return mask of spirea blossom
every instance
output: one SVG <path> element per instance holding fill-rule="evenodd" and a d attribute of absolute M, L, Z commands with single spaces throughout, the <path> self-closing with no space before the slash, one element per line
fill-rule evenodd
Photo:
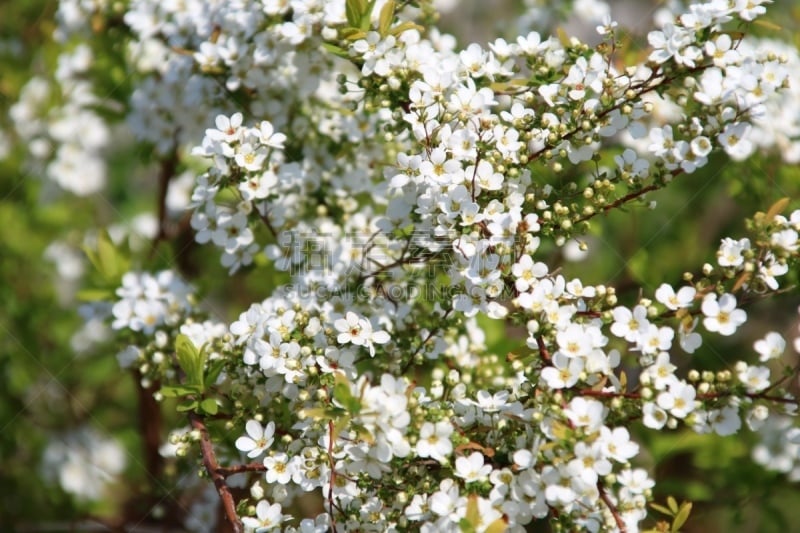
<path fill-rule="evenodd" d="M 649 34 L 642 64 L 616 51 L 618 26 L 604 1 L 579 1 L 575 7 L 602 35 L 601 47 L 526 30 L 522 36 L 460 47 L 402 3 L 304 0 L 177 2 L 138 0 L 120 8 L 113 21 L 124 26 L 127 98 L 92 90 L 91 49 L 81 46 L 59 56 L 55 84 L 42 78 L 29 81 L 9 116 L 43 176 L 80 195 L 98 192 L 105 182 L 106 150 L 129 147 L 97 110 L 124 111 L 130 136 L 160 159 L 159 191 L 188 175 L 173 205 L 168 189 L 152 222 L 150 255 L 105 270 L 114 296 L 93 304 L 91 313 L 119 336 L 113 355 L 136 374 L 140 390 L 182 419 L 162 451 L 184 471 L 203 469 L 214 479 L 210 501 L 196 496 L 189 529 L 222 522 L 205 516 L 218 510 L 217 493 L 248 530 L 325 531 L 329 530 L 524 531 L 539 519 L 559 528 L 636 531 L 647 516 L 657 480 L 644 467 L 646 434 L 682 430 L 729 437 L 746 427 L 760 433 L 754 459 L 767 468 L 798 476 L 798 433 L 787 416 L 797 404 L 775 378 L 788 341 L 774 331 L 756 341 L 749 355 L 770 367 L 743 362 L 728 370 L 698 370 L 708 334 L 731 336 L 746 324 L 750 302 L 785 290 L 798 262 L 800 211 L 788 214 L 784 200 L 750 219 L 743 234 L 722 237 L 710 263 L 639 288 L 575 275 L 569 259 L 580 256 L 585 270 L 604 241 L 596 221 L 609 212 L 655 205 L 660 190 L 679 180 L 702 179 L 709 161 L 742 161 L 757 151 L 800 161 L 796 51 L 729 32 L 726 25 L 752 20 L 764 10 L 760 2 L 705 2 L 671 12 Z M 213 248 L 228 275 L 203 283 L 210 296 L 204 301 L 174 272 L 123 271 L 173 259 L 188 276 L 195 266 L 186 242 Z M 96 482 L 72 475 L 87 454 L 57 449 L 48 455 L 66 491 L 96 497 L 120 470 L 101 468 Z M 59 35 L 95 31 L 61 7 Z M 659 264 L 632 265 L 630 279 L 657 279 Z M 324 511 L 303 516 L 303 494 L 312 492 Z M 226 323 L 211 318 L 223 301 L 238 306 Z M 91 257 L 102 267 L 116 245 L 110 242 Z M 169 239 L 180 245 L 169 258 L 161 244 Z"/>

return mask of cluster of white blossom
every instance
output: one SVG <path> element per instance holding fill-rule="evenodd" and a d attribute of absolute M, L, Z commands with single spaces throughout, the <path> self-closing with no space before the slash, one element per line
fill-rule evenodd
<path fill-rule="evenodd" d="M 57 479 L 61 487 L 67 492 L 81 499 L 88 500 L 96 500 L 106 494 L 112 484 L 119 481 L 119 477 L 125 468 L 127 459 L 124 448 L 116 440 L 99 434 L 92 428 L 82 427 L 51 441 L 45 449 L 42 468 L 46 479 Z"/>
<path fill-rule="evenodd" d="M 624 66 L 612 58 L 616 30 L 605 2 L 574 2 L 598 27 L 604 43 L 594 48 L 573 39 L 527 34 L 458 50 L 452 38 L 414 24 L 420 10 L 393 1 L 379 1 L 366 13 L 367 1 L 267 0 L 249 2 L 132 0 L 120 20 L 132 34 L 126 48 L 133 85 L 126 118 L 136 136 L 191 167 L 210 165 L 194 182 L 188 216 L 195 243 L 216 245 L 229 272 L 255 272 L 266 263 L 291 277 L 229 324 L 203 318 L 194 301 L 194 290 L 172 271 L 125 273 L 113 301 L 105 303 L 112 327 L 128 345 L 117 355 L 122 367 L 137 369 L 145 387 L 160 381 L 164 396 L 188 396 L 194 427 L 173 433 L 174 455 L 185 455 L 197 441 L 213 440 L 217 455 L 249 475 L 242 524 L 250 530 L 521 531 L 534 520 L 548 518 L 570 529 L 635 532 L 646 516 L 655 481 L 637 464 L 640 448 L 629 428 L 635 419 L 652 431 L 684 425 L 697 433 L 735 434 L 745 425 L 765 436 L 753 459 L 769 468 L 796 475 L 800 445 L 792 419 L 797 405 L 776 376 L 787 342 L 773 331 L 753 346 L 761 365 L 740 361 L 726 371 L 679 371 L 678 359 L 699 349 L 705 339 L 733 336 L 747 320 L 746 303 L 786 288 L 783 279 L 798 262 L 800 212 L 759 214 L 752 220 L 750 237 L 722 240 L 715 263 L 624 304 L 614 288 L 564 276 L 545 254 L 586 232 L 593 217 L 633 202 L 706 165 L 715 150 L 737 161 L 777 145 L 788 161 L 796 157 L 796 116 L 775 124 L 776 108 L 788 104 L 797 51 L 775 54 L 770 42 L 750 42 L 723 29 L 728 22 L 749 21 L 763 12 L 761 2 L 716 0 L 694 4 L 648 35 L 651 47 L 647 64 Z M 523 327 L 518 354 L 490 353 L 478 315 Z M 31 81 L 12 117 L 32 144 L 48 127 L 34 119 L 46 85 Z M 107 9 L 104 3 L 70 1 L 59 10 L 63 35 L 81 34 L 74 12 Z M 293 512 L 295 500 L 312 491 L 322 498 L 325 511 L 307 519 Z M 203 412 L 222 418 L 227 436 L 197 426 Z M 100 150 L 109 136 L 101 123 L 92 149 Z M 198 354 L 200 379 L 185 359 L 189 352 Z M 193 348 L 175 347 L 184 336 Z"/>
<path fill-rule="evenodd" d="M 80 196 L 90 195 L 104 189 L 107 179 L 106 153 L 112 141 L 110 127 L 95 109 L 107 105 L 103 98 L 96 96 L 92 83 L 84 79 L 94 60 L 91 48 L 85 43 L 59 55 L 54 84 L 42 77 L 33 77 L 24 87 L 18 101 L 11 108 L 9 113 L 18 135 L 25 143 L 32 157 L 31 172 L 41 172 L 63 189 Z M 58 104 L 51 108 L 53 100 Z"/>

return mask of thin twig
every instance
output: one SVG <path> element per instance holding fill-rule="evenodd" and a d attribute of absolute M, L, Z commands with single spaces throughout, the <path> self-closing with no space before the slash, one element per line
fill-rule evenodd
<path fill-rule="evenodd" d="M 179 161 L 179 155 L 177 145 L 177 137 L 178 133 L 177 130 L 175 134 L 176 140 L 176 146 L 168 157 L 161 160 L 161 164 L 159 169 L 158 182 L 157 210 L 158 224 L 157 231 L 152 243 L 150 252 L 151 258 L 160 242 L 170 238 L 170 234 L 167 230 L 167 206 L 166 204 L 170 181 L 175 175 Z"/>
<path fill-rule="evenodd" d="M 615 505 L 611 500 L 600 481 L 598 481 L 597 486 L 599 493 L 601 499 L 608 508 L 611 513 L 620 532 L 621 533 L 627 533 L 627 528 Z"/>
<path fill-rule="evenodd" d="M 228 477 L 239 473 L 254 472 L 264 472 L 267 470 L 264 464 L 259 462 L 260 463 L 251 463 L 227 467 L 218 467 L 215 471 L 223 477 Z"/>
<path fill-rule="evenodd" d="M 226 517 L 232 528 L 235 533 L 243 533 L 243 526 L 237 514 L 234 500 L 229 488 L 226 483 L 225 478 L 219 471 L 219 467 L 210 437 L 207 429 L 201 417 L 195 413 L 190 413 L 189 418 L 192 428 L 200 431 L 201 437 L 200 444 L 204 467 L 213 481 L 222 502 Z"/>

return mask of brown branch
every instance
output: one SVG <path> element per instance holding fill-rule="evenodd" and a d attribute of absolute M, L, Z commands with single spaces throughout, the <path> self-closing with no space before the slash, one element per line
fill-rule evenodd
<path fill-rule="evenodd" d="M 243 526 L 237 514 L 234 500 L 230 490 L 226 483 L 225 478 L 219 471 L 220 470 L 208 431 L 201 417 L 195 413 L 190 413 L 189 418 L 192 428 L 198 430 L 201 435 L 200 446 L 205 469 L 213 481 L 222 502 L 226 518 L 235 533 L 243 533 Z"/>
<path fill-rule="evenodd" d="M 328 492 L 329 514 L 331 518 L 331 528 L 334 533 L 336 533 L 336 524 L 334 510 L 333 490 L 336 482 L 336 475 L 334 454 L 333 452 L 335 436 L 334 425 L 331 419 L 328 423 L 329 434 L 328 451 L 328 457 L 331 471 Z"/>
<path fill-rule="evenodd" d="M 228 477 L 239 473 L 254 472 L 264 472 L 267 470 L 263 463 L 257 463 L 251 463 L 226 467 L 217 467 L 216 472 L 223 477 Z"/>
<path fill-rule="evenodd" d="M 633 392 L 627 393 L 587 389 L 578 391 L 578 395 L 602 398 L 617 398 L 638 399 L 642 398 L 641 394 Z M 766 395 L 766 391 L 758 393 L 753 393 L 743 392 L 742 396 L 755 400 L 762 400 L 788 404 L 800 404 L 799 399 L 779 396 Z M 695 395 L 697 400 L 709 400 L 725 398 L 736 395 L 737 391 L 724 391 L 720 392 L 704 393 Z"/>
<path fill-rule="evenodd" d="M 586 215 L 574 222 L 578 223 L 583 222 L 592 218 L 601 213 L 605 213 L 639 197 L 647 193 L 661 188 L 661 186 L 657 184 L 651 184 L 639 190 L 631 192 L 620 198 L 610 204 L 603 206 L 600 210 L 588 215 Z M 672 174 L 678 174 L 676 172 Z"/>
<path fill-rule="evenodd" d="M 258 215 L 260 219 L 265 225 L 273 237 L 277 239 L 278 235 L 271 222 L 270 222 L 267 214 L 262 214 L 260 210 L 256 206 L 255 210 Z"/>
<path fill-rule="evenodd" d="M 176 130 L 175 134 L 176 140 L 175 139 L 176 146 L 168 157 L 161 160 L 158 179 L 157 214 L 158 226 L 156 234 L 151 245 L 150 256 L 152 257 L 159 243 L 163 240 L 171 237 L 167 229 L 167 210 L 166 203 L 170 180 L 174 177 L 179 161 L 179 155 L 177 145 L 177 137 L 178 133 Z"/>
<path fill-rule="evenodd" d="M 545 361 L 551 361 L 551 356 L 546 346 L 543 338 L 541 335 L 537 335 L 536 338 L 538 348 L 540 353 L 542 357 Z"/>
<path fill-rule="evenodd" d="M 599 480 L 597 486 L 599 493 L 601 499 L 607 507 L 611 513 L 620 532 L 621 533 L 627 533 L 627 529 L 623 520 L 620 515 L 618 510 L 606 492 L 601 482 Z"/>
<path fill-rule="evenodd" d="M 159 390 L 160 386 L 157 382 L 146 388 L 142 386 L 142 374 L 136 369 L 133 373 L 138 401 L 138 418 L 139 430 L 142 440 L 142 450 L 147 474 L 151 483 L 155 482 L 160 479 L 163 467 L 163 459 L 159 451 L 161 439 L 162 415 L 160 405 L 154 397 L 154 392 Z"/>

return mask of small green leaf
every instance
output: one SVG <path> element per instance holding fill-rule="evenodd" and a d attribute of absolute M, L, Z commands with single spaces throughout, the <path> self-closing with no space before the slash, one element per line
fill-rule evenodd
<path fill-rule="evenodd" d="M 410 21 L 405 21 L 392 29 L 391 34 L 396 37 L 406 31 L 413 30 L 417 30 L 420 32 L 424 32 L 424 27 L 421 26 Z"/>
<path fill-rule="evenodd" d="M 363 8 L 363 0 L 346 0 L 346 18 L 350 26 L 356 27 L 360 27 L 361 16 Z"/>
<path fill-rule="evenodd" d="M 224 367 L 225 363 L 225 359 L 216 359 L 208 364 L 208 370 L 205 375 L 204 382 L 206 388 L 210 387 L 216 384 L 218 378 Z"/>
<path fill-rule="evenodd" d="M 459 528 L 462 533 L 473 533 L 477 531 L 477 527 L 481 522 L 480 512 L 478 504 L 478 499 L 477 495 L 473 494 L 469 496 L 467 501 L 466 516 L 459 521 Z"/>
<path fill-rule="evenodd" d="M 200 409 L 207 414 L 214 415 L 218 413 L 218 405 L 215 399 L 211 398 L 205 398 L 200 404 Z"/>
<path fill-rule="evenodd" d="M 475 533 L 475 527 L 471 524 L 467 518 L 462 518 L 459 522 L 459 528 L 461 533 Z"/>
<path fill-rule="evenodd" d="M 96 242 L 96 250 L 85 246 L 83 249 L 92 264 L 101 276 L 103 280 L 110 284 L 116 285 L 129 267 L 129 261 L 122 252 L 115 247 L 107 232 L 103 231 L 98 234 Z"/>
<path fill-rule="evenodd" d="M 340 47 L 330 43 L 323 43 L 322 46 L 329 52 L 339 57 L 347 59 L 350 57 L 347 51 Z"/>
<path fill-rule="evenodd" d="M 668 496 L 667 499 L 667 503 L 672 515 L 678 514 L 677 513 L 679 509 L 677 502 L 673 496 Z"/>
<path fill-rule="evenodd" d="M 680 529 L 685 523 L 688 519 L 692 509 L 692 502 L 683 502 L 680 507 L 680 509 L 676 515 L 673 521 L 671 529 L 673 533 L 677 533 Z"/>
<path fill-rule="evenodd" d="M 384 38 L 388 35 L 394 18 L 395 4 L 393 0 L 389 0 L 382 7 L 379 18 L 378 30 L 382 38 Z"/>
<path fill-rule="evenodd" d="M 180 405 L 176 408 L 178 412 L 184 412 L 196 410 L 199 405 L 199 401 L 193 401 L 188 403 L 182 404 Z"/>
<path fill-rule="evenodd" d="M 353 32 L 347 32 L 344 36 L 346 40 L 353 42 L 361 39 L 365 39 L 367 35 L 365 31 L 359 29 L 353 28 Z"/>
<path fill-rule="evenodd" d="M 333 391 L 333 397 L 349 414 L 358 414 L 361 409 L 361 401 L 352 394 L 350 384 L 347 379 L 347 378 L 340 374 L 337 374 L 335 378 L 336 382 Z"/>
<path fill-rule="evenodd" d="M 505 518 L 501 517 L 489 524 L 485 530 L 485 533 L 502 533 L 508 530 L 508 524 Z"/>
<path fill-rule="evenodd" d="M 771 222 L 776 216 L 784 211 L 790 202 L 790 198 L 786 197 L 783 197 L 770 206 L 765 216 L 766 222 Z"/>
<path fill-rule="evenodd" d="M 177 336 L 175 344 L 178 363 L 186 375 L 186 384 L 190 386 L 194 385 L 199 387 L 202 393 L 204 381 L 203 378 L 206 354 L 204 349 L 198 350 L 190 339 L 185 335 L 181 334 Z"/>
<path fill-rule="evenodd" d="M 160 390 L 161 395 L 165 397 L 170 398 L 181 397 L 200 393 L 199 387 L 195 386 L 182 386 L 163 386 Z"/>
<path fill-rule="evenodd" d="M 116 270 L 117 262 L 116 255 L 116 251 L 112 242 L 107 233 L 104 232 L 99 234 L 97 240 L 97 252 L 100 263 L 105 270 L 104 275 L 108 275 L 113 274 Z"/>
<path fill-rule="evenodd" d="M 374 8 L 375 4 L 377 0 L 370 0 L 368 5 L 364 6 L 361 17 L 359 28 L 365 32 L 369 30 L 371 25 L 371 14 Z"/>
<path fill-rule="evenodd" d="M 650 506 L 657 511 L 665 515 L 669 516 L 673 516 L 673 512 L 672 512 L 667 508 L 659 504 L 654 503 L 650 503 Z"/>

